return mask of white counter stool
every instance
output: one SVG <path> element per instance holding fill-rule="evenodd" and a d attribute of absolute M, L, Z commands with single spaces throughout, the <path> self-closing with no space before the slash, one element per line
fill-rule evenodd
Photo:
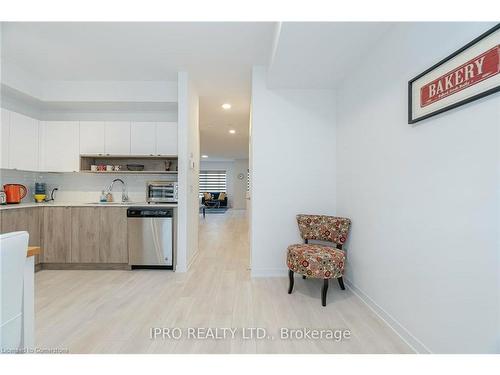
<path fill-rule="evenodd" d="M 4 353 L 15 352 L 24 347 L 23 316 L 24 272 L 28 247 L 28 241 L 29 237 L 28 232 L 23 231 L 21 232 L 14 232 L 0 235 L 0 347 Z"/>

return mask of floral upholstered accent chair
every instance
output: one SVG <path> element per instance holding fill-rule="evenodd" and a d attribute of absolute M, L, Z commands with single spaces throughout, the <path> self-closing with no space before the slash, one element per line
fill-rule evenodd
<path fill-rule="evenodd" d="M 287 265 L 289 269 L 289 286 L 288 293 L 291 294 L 294 286 L 294 272 L 298 273 L 302 275 L 304 280 L 308 277 L 313 278 L 319 278 L 324 280 L 322 291 L 322 305 L 326 307 L 326 298 L 328 287 L 329 279 L 334 278 L 338 280 L 341 289 L 345 290 L 343 280 L 345 261 L 345 252 L 341 249 L 347 239 L 351 222 L 349 218 L 318 215 L 297 215 L 297 220 L 299 229 L 302 239 L 304 239 L 305 244 L 295 244 L 288 247 L 287 254 Z M 334 247 L 320 244 L 309 244 L 310 240 L 333 242 Z"/>

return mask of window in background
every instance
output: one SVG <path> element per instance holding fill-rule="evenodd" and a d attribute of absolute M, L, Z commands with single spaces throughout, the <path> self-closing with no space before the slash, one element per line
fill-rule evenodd
<path fill-rule="evenodd" d="M 217 192 L 222 192 L 227 193 L 226 180 L 226 170 L 201 170 L 199 174 L 199 192 L 201 197 L 205 191 L 210 193 Z"/>

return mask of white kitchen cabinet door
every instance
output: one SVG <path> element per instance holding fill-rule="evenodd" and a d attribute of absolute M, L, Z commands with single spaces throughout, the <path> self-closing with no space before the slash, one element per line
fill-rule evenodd
<path fill-rule="evenodd" d="M 39 121 L 15 112 L 10 112 L 10 125 L 9 154 L 9 168 L 30 171 L 37 171 L 39 165 L 38 161 L 39 139 Z"/>
<path fill-rule="evenodd" d="M 96 121 L 80 121 L 80 154 L 105 154 L 105 123 Z"/>
<path fill-rule="evenodd" d="M 9 151 L 10 129 L 10 111 L 6 110 L 2 108 L 1 111 L 0 137 L 0 145 L 1 149 L 0 156 L 0 168 L 9 168 Z"/>
<path fill-rule="evenodd" d="M 158 122 L 156 128 L 156 154 L 161 155 L 177 155 L 178 151 L 177 126 L 177 122 Z"/>
<path fill-rule="evenodd" d="M 156 154 L 156 122 L 131 122 L 131 155 L 152 155 Z"/>
<path fill-rule="evenodd" d="M 68 172 L 79 171 L 79 123 L 74 121 L 42 121 L 40 124 L 40 170 L 52 172 Z"/>
<path fill-rule="evenodd" d="M 130 128 L 130 122 L 105 122 L 105 153 L 112 155 L 130 155 L 130 143 L 131 139 Z"/>

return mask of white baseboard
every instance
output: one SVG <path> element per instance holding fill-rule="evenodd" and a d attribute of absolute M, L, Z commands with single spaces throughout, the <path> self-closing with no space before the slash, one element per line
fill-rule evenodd
<path fill-rule="evenodd" d="M 196 252 L 191 259 L 187 265 L 181 264 L 177 264 L 175 270 L 175 272 L 181 273 L 185 273 L 192 265 L 198 256 L 200 252 L 198 248 Z"/>
<path fill-rule="evenodd" d="M 432 352 L 420 341 L 407 329 L 388 313 L 364 292 L 349 280 L 344 277 L 346 286 L 359 298 L 403 340 L 417 353 L 422 354 L 431 354 Z"/>
<path fill-rule="evenodd" d="M 381 307 L 363 291 L 348 279 L 344 277 L 345 285 L 362 301 L 400 337 L 415 353 L 424 354 L 429 354 L 433 352 L 428 348 L 420 341 L 407 329 Z M 286 277 L 288 272 L 288 268 L 264 269 L 259 269 L 251 268 L 251 278 L 278 277 Z"/>
<path fill-rule="evenodd" d="M 252 267 L 251 272 L 251 277 L 253 278 L 268 277 L 285 277 L 287 276 L 288 268 L 265 269 L 256 269 Z"/>
<path fill-rule="evenodd" d="M 187 267 L 184 265 L 176 265 L 175 270 L 175 272 L 182 273 L 188 272 L 187 271 Z"/>
<path fill-rule="evenodd" d="M 189 269 L 192 265 L 198 256 L 200 252 L 198 248 L 195 254 L 194 254 L 189 262 L 188 266 L 187 264 L 187 269 Z"/>

